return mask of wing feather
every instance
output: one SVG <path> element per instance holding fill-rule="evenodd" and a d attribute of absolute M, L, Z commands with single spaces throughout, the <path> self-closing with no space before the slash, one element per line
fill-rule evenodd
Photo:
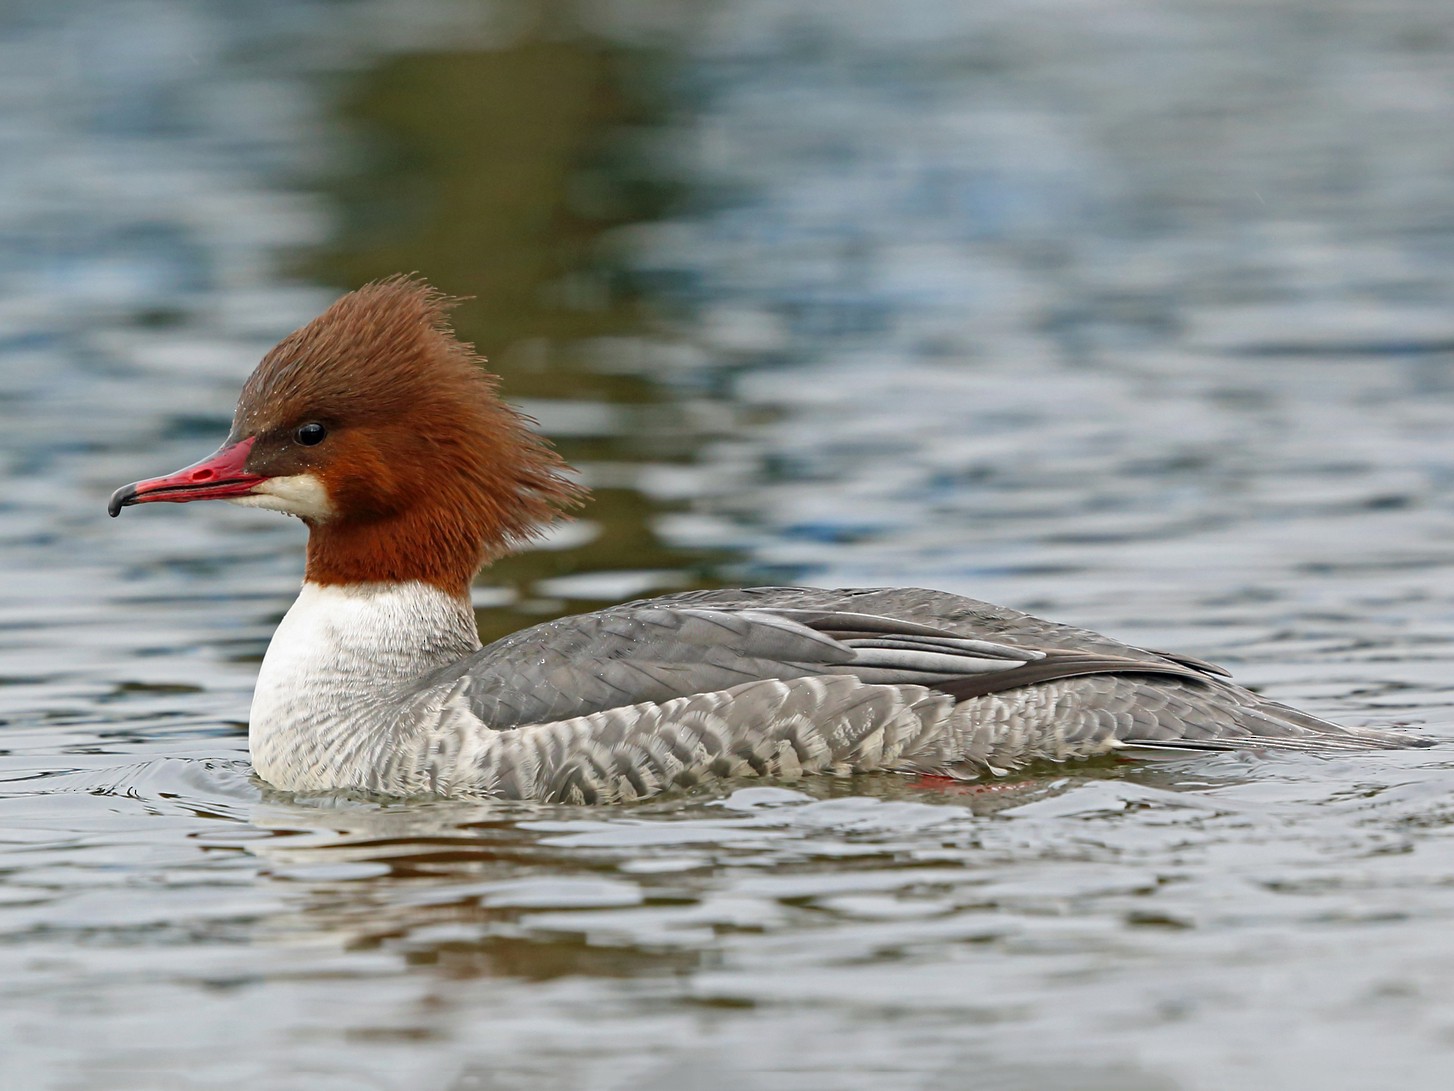
<path fill-rule="evenodd" d="M 961 700 L 1083 674 L 1132 671 L 1197 679 L 1209 677 L 1197 669 L 1169 659 L 1046 649 L 991 640 L 923 622 L 850 610 L 779 608 L 749 599 L 739 607 L 659 600 L 561 619 L 510 636 L 445 672 L 444 681 L 463 680 L 471 710 L 494 729 L 506 729 L 723 690 L 755 680 L 847 675 L 872 684 L 926 686 Z"/>

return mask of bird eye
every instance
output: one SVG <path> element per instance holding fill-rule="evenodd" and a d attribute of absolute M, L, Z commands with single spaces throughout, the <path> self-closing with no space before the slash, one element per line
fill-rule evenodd
<path fill-rule="evenodd" d="M 300 426 L 295 433 L 295 438 L 298 443 L 305 446 L 314 446 L 320 443 L 326 438 L 327 430 L 321 423 L 312 422 Z"/>

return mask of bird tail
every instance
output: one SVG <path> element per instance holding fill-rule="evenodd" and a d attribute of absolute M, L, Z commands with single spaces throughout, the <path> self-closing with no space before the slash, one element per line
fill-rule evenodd
<path fill-rule="evenodd" d="M 943 729 L 926 738 L 906 755 L 905 769 L 971 778 L 987 773 L 1002 774 L 1035 761 L 1061 762 L 1111 755 L 1166 757 L 1176 753 L 1232 751 L 1345 752 L 1432 746 L 1436 739 L 1397 729 L 1345 727 L 1257 695 L 1219 679 L 1198 680 L 1146 675 L 1109 673 L 1060 679 L 1031 687 L 980 696 L 956 704 Z"/>

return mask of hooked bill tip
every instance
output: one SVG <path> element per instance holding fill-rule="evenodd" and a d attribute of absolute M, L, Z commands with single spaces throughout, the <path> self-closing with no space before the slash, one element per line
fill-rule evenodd
<path fill-rule="evenodd" d="M 107 507 L 108 514 L 114 518 L 118 516 L 122 508 L 136 502 L 137 490 L 135 484 L 130 484 L 117 489 L 110 497 Z"/>

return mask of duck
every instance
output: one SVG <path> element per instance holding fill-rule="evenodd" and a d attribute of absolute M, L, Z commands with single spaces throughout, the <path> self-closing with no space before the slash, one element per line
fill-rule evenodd
<path fill-rule="evenodd" d="M 471 603 L 473 580 L 492 560 L 529 542 L 585 501 L 587 493 L 533 422 L 501 397 L 499 380 L 449 323 L 454 301 L 417 276 L 398 275 L 352 290 L 268 352 L 243 385 L 228 436 L 217 451 L 180 471 L 122 486 L 109 499 L 110 516 L 129 506 L 215 499 L 296 516 L 308 529 L 304 584 L 267 645 L 251 705 L 247 743 L 257 777 L 282 792 L 525 800 L 571 804 L 621 803 L 753 776 L 788 783 L 818 775 L 902 774 L 976 781 L 1043 763 L 1225 751 L 1365 751 L 1428 745 L 1430 740 L 1404 730 L 1341 726 L 1239 687 L 1223 668 L 1195 657 L 1135 647 L 1094 632 L 950 593 L 920 588 L 753 587 L 679 592 L 543 622 L 482 647 Z"/>

